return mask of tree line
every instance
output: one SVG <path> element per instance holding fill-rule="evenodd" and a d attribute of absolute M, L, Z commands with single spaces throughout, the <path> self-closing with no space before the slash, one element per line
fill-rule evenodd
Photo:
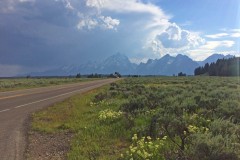
<path fill-rule="evenodd" d="M 224 59 L 219 59 L 215 62 L 208 64 L 210 63 L 206 63 L 204 66 L 196 68 L 194 71 L 194 74 L 197 75 L 201 75 L 218 76 L 239 76 L 240 74 L 240 64 L 239 66 L 240 61 L 240 57 L 232 57 L 234 58 Z"/>

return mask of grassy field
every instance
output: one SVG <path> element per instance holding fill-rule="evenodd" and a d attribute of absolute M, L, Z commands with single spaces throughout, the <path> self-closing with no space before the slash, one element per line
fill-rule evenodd
<path fill-rule="evenodd" d="M 68 159 L 137 159 L 148 159 L 159 160 L 163 159 L 220 160 L 236 160 L 240 158 L 240 85 L 239 78 L 201 77 L 163 77 L 161 78 L 128 78 L 100 89 L 89 92 L 85 94 L 75 96 L 62 103 L 57 104 L 33 115 L 32 129 L 42 133 L 73 132 L 75 135 L 71 142 L 71 150 L 68 154 Z"/>
<path fill-rule="evenodd" d="M 8 79 L 0 79 L 0 91 L 8 91 L 21 89 L 25 89 L 39 87 L 44 87 L 49 86 L 62 84 L 75 83 L 85 81 L 89 81 L 94 79 L 82 78 L 10 78 Z"/>

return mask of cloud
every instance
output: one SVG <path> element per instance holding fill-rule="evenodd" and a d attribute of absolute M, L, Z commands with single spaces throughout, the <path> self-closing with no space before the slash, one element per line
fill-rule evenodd
<path fill-rule="evenodd" d="M 218 39 L 210 39 L 215 41 L 207 41 L 202 38 L 202 34 L 185 29 L 181 24 L 174 23 L 171 15 L 165 13 L 161 7 L 155 4 L 156 1 L 148 0 L 34 0 L 0 0 L 0 22 L 5 22 L 0 24 L 0 64 L 9 65 L 16 65 L 28 67 L 39 67 L 50 66 L 54 67 L 69 64 L 79 64 L 84 63 L 89 60 L 93 61 L 97 60 L 101 60 L 117 52 L 125 54 L 135 63 L 139 63 L 149 58 L 158 58 L 166 54 L 176 55 L 177 53 L 187 54 L 197 58 L 203 56 L 200 54 L 213 52 L 217 49 L 223 47 L 227 48 L 234 45 L 233 42 L 228 41 L 222 42 L 217 42 Z M 239 30 L 235 29 L 236 30 L 220 31 L 228 34 L 232 37 L 239 37 Z"/>
<path fill-rule="evenodd" d="M 186 52 L 187 55 L 193 59 L 199 61 L 200 61 L 207 59 L 205 58 L 208 57 L 215 53 L 220 54 L 227 55 L 231 54 L 230 55 L 240 56 L 240 55 L 237 51 L 233 50 L 221 50 L 217 51 L 212 49 L 193 49 L 195 50 L 190 50 Z"/>
<path fill-rule="evenodd" d="M 63 0 L 63 4 L 64 3 L 66 8 L 72 10 L 74 10 L 74 8 L 69 0 Z"/>
<path fill-rule="evenodd" d="M 0 2 L 0 13 L 9 13 L 14 11 L 15 7 L 14 8 L 15 3 L 14 2 L 16 1 L 12 0 L 3 0 L 1 1 Z"/>
<path fill-rule="evenodd" d="M 111 17 L 107 16 L 108 17 L 100 16 L 100 18 L 103 22 L 103 24 L 104 28 L 109 29 L 115 29 L 117 25 L 118 26 L 120 23 L 121 22 L 117 19 L 112 19 Z"/>
<path fill-rule="evenodd" d="M 80 18 L 80 23 L 82 23 L 82 21 L 89 21 L 89 19 L 93 19 L 99 23 L 94 28 L 90 27 L 78 27 L 78 29 L 88 29 L 90 28 L 91 30 L 98 27 L 105 29 L 112 29 L 116 30 L 119 24 L 120 24 L 120 20 L 112 17 L 109 13 L 109 12 L 123 15 L 128 15 L 131 13 L 146 15 L 148 16 L 148 18 L 144 20 L 145 24 L 144 26 L 146 29 L 156 27 L 163 24 L 167 22 L 167 24 L 170 17 L 165 14 L 159 7 L 150 3 L 147 3 L 147 4 L 137 0 L 130 0 L 126 1 L 116 0 L 86 0 L 85 3 L 85 8 L 82 8 L 77 10 Z M 108 15 L 104 14 L 108 11 Z M 83 10 L 86 12 L 81 12 L 81 10 Z"/>
<path fill-rule="evenodd" d="M 144 3 L 138 0 L 129 0 L 125 1 L 119 0 L 87 0 L 85 4 L 89 7 L 93 7 L 97 9 L 98 9 L 99 12 L 102 12 L 102 10 L 115 11 L 113 12 L 124 13 L 147 13 L 155 16 L 160 17 L 166 16 L 164 12 L 158 7 L 157 6 L 150 3 Z"/>
<path fill-rule="evenodd" d="M 198 46 L 204 42 L 205 41 L 196 34 L 194 34 L 186 30 L 182 30 L 180 27 L 175 24 L 173 24 L 167 28 L 164 32 L 159 35 L 156 36 L 156 38 L 159 42 L 160 41 L 164 48 L 185 48 L 190 49 L 189 48 Z"/>
<path fill-rule="evenodd" d="M 205 37 L 209 38 L 216 39 L 228 36 L 230 35 L 227 33 L 217 33 L 219 34 L 205 35 Z"/>
<path fill-rule="evenodd" d="M 117 30 L 117 26 L 121 23 L 120 22 L 118 19 L 114 19 L 109 16 L 105 17 L 106 16 L 99 16 L 94 18 L 90 17 L 83 17 L 85 16 L 81 14 L 81 18 L 82 17 L 77 26 L 77 29 L 81 30 L 84 29 L 91 30 L 96 28 L 97 27 L 104 29 L 115 30 Z"/>
<path fill-rule="evenodd" d="M 229 30 L 230 36 L 230 37 L 235 38 L 240 38 L 240 29 L 231 29 Z"/>
<path fill-rule="evenodd" d="M 240 29 L 238 28 L 234 28 L 236 29 L 225 29 L 225 31 L 232 32 L 240 32 Z"/>
<path fill-rule="evenodd" d="M 130 62 L 137 64 L 144 63 L 148 63 L 146 62 L 150 59 L 146 58 L 130 58 L 130 60 L 129 58 Z"/>
<path fill-rule="evenodd" d="M 240 38 L 240 32 L 234 32 L 236 33 L 232 33 L 230 36 L 234 38 Z"/>
<path fill-rule="evenodd" d="M 135 0 L 122 1 L 120 0 L 86 0 L 81 2 L 80 5 L 74 1 L 66 0 L 62 0 L 66 8 L 70 7 L 73 12 L 77 13 L 77 17 L 79 18 L 76 28 L 81 31 L 82 30 L 91 30 L 100 31 L 97 29 L 108 30 L 113 30 L 117 31 L 121 23 L 121 29 L 122 29 L 119 33 L 128 37 L 129 35 L 129 40 L 136 44 L 137 43 L 133 41 L 138 41 L 138 47 L 145 51 L 136 50 L 136 52 L 145 52 L 146 57 L 152 58 L 153 54 L 147 53 L 149 51 L 155 54 L 154 58 L 162 56 L 166 54 L 175 54 L 182 51 L 196 47 L 204 43 L 204 39 L 200 37 L 198 33 L 188 31 L 181 28 L 175 23 L 170 22 L 171 16 L 167 15 L 160 7 L 150 3 L 151 2 L 144 3 L 143 1 Z M 142 37 L 139 39 L 139 35 Z M 136 36 L 138 39 L 135 39 Z"/>
<path fill-rule="evenodd" d="M 228 38 L 240 38 L 240 29 L 225 29 L 222 31 L 224 31 L 223 33 L 219 33 L 215 34 L 205 35 L 205 37 L 213 39 Z"/>
<path fill-rule="evenodd" d="M 225 47 L 229 48 L 233 46 L 235 43 L 236 42 L 228 40 L 224 40 L 222 41 L 209 41 L 204 45 L 199 48 L 204 49 L 216 49 L 220 47 Z"/>
<path fill-rule="evenodd" d="M 36 1 L 34 0 L 1 0 L 0 3 L 0 13 L 6 13 L 4 14 L 9 13 L 11 13 L 16 12 L 16 8 L 17 8 L 19 4 L 30 3 L 32 3 Z"/>
<path fill-rule="evenodd" d="M 87 28 L 89 30 L 94 29 L 98 24 L 97 20 L 95 19 L 89 18 L 85 18 L 81 20 L 80 20 L 77 26 L 78 29 L 82 29 Z"/>
<path fill-rule="evenodd" d="M 120 20 L 115 18 L 113 18 L 109 15 L 106 16 L 102 14 L 102 9 L 100 9 L 101 4 L 105 2 L 99 1 L 90 0 L 92 1 L 86 0 L 81 6 L 80 8 L 75 7 L 71 7 L 76 11 L 79 18 L 79 23 L 78 21 L 77 29 L 82 30 L 92 30 L 98 28 L 105 30 L 117 30 L 118 25 L 120 24 Z"/>
<path fill-rule="evenodd" d="M 36 0 L 18 0 L 18 1 L 23 3 L 26 2 L 34 2 Z"/>
<path fill-rule="evenodd" d="M 205 40 L 198 35 L 198 33 L 196 33 L 181 29 L 179 26 L 174 23 L 172 24 L 162 32 L 159 32 L 161 33 L 155 35 L 155 39 L 154 39 L 147 45 L 156 53 L 158 53 L 162 55 L 170 53 L 171 54 L 177 54 L 180 52 L 187 51 L 185 50 L 196 48 L 205 43 Z"/>
<path fill-rule="evenodd" d="M 214 34 L 209 34 L 204 36 L 207 38 L 206 43 L 194 49 L 191 49 L 185 52 L 192 58 L 198 60 L 202 60 L 214 53 L 217 53 L 227 55 L 225 54 L 239 55 L 239 52 L 238 54 L 236 49 L 235 51 L 233 50 L 237 48 L 236 47 L 236 43 L 235 39 L 240 37 L 240 29 L 221 29 L 222 32 Z"/>
<path fill-rule="evenodd" d="M 226 54 L 224 55 L 233 53 L 236 54 L 236 51 L 232 51 L 231 48 L 232 47 L 234 46 L 235 42 L 233 41 L 228 40 L 225 40 L 221 41 L 208 41 L 203 45 L 202 45 L 199 47 L 198 48 L 186 51 L 187 54 L 192 58 L 196 60 L 203 60 L 207 57 L 214 53 L 224 54 Z"/>
<path fill-rule="evenodd" d="M 14 76 L 21 72 L 22 70 L 22 68 L 20 66 L 16 65 L 4 65 L 0 64 L 0 77 L 9 77 Z"/>
<path fill-rule="evenodd" d="M 130 19 L 132 14 L 133 16 L 136 14 L 143 18 L 135 18 L 128 23 L 136 23 L 135 28 L 132 28 L 123 22 L 120 23 L 124 26 L 127 27 L 133 31 L 132 34 L 141 30 L 142 37 L 142 49 L 153 52 L 159 57 L 164 55 L 168 53 L 175 53 L 196 47 L 204 43 L 204 39 L 200 37 L 198 33 L 191 32 L 180 28 L 177 24 L 170 22 L 171 16 L 167 15 L 160 7 L 150 3 L 144 3 L 143 1 L 135 0 L 122 1 L 120 0 L 86 0 L 86 6 L 90 8 L 95 9 L 95 15 L 93 16 L 98 16 L 107 13 L 112 12 L 118 14 L 125 15 L 129 15 Z M 121 20 L 116 20 L 117 24 L 115 25 L 116 29 Z M 106 27 L 111 29 L 115 27 Z"/>
<path fill-rule="evenodd" d="M 43 67 L 40 69 L 37 67 L 31 66 L 33 67 L 28 67 L 20 65 L 12 65 L 0 64 L 0 77 L 5 77 L 22 76 L 24 74 L 28 74 L 32 72 L 41 72 L 48 71 L 50 69 L 55 69 L 54 67 L 48 66 Z"/>

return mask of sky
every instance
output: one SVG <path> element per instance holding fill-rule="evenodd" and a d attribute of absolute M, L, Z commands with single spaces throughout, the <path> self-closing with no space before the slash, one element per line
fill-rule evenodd
<path fill-rule="evenodd" d="M 100 61 L 114 54 L 119 53 L 125 54 L 132 62 L 136 63 L 145 62 L 149 59 L 157 59 L 167 54 L 174 56 L 178 54 L 184 54 L 195 60 L 203 60 L 212 54 L 217 53 L 226 55 L 229 54 L 238 56 L 240 52 L 240 0 L 0 0 L 0 76 L 15 76 L 21 74 L 32 72 L 38 72 L 66 65 L 76 65 L 86 63 L 90 61 Z"/>

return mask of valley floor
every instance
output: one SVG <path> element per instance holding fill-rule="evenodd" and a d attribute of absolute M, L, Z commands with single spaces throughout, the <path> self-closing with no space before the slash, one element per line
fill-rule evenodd
<path fill-rule="evenodd" d="M 240 159 L 240 81 L 238 77 L 161 77 L 159 78 L 128 78 L 93 91 L 75 96 L 32 115 L 31 129 L 29 132 L 29 142 L 27 156 L 28 159 L 130 159 L 190 159 L 194 160 L 205 159 L 222 159 L 229 160 Z"/>

